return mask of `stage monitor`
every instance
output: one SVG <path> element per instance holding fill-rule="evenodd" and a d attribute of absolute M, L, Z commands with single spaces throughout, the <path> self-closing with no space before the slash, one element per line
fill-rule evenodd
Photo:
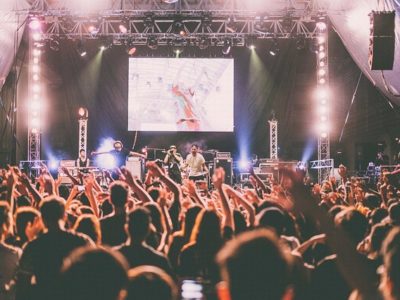
<path fill-rule="evenodd" d="M 135 131 L 187 131 L 210 132 L 233 132 L 233 59 L 195 58 L 129 58 L 128 130 Z"/>

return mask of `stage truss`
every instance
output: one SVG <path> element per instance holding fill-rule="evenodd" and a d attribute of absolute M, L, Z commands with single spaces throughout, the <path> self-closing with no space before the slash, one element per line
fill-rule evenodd
<path fill-rule="evenodd" d="M 179 0 L 175 3 L 169 4 L 162 0 L 110 0 L 107 5 L 96 11 L 79 10 L 79 5 L 85 5 L 85 1 L 57 0 L 33 0 L 28 13 L 28 19 L 38 19 L 42 25 L 41 39 L 36 44 L 67 39 L 79 41 L 89 39 L 104 39 L 112 45 L 149 45 L 149 40 L 155 40 L 158 46 L 173 46 L 177 44 L 181 46 L 199 46 L 206 41 L 206 46 L 224 46 L 228 40 L 231 46 L 245 46 L 250 41 L 255 41 L 259 39 L 303 39 L 315 40 L 319 37 L 318 23 L 326 21 L 326 9 L 320 6 L 317 0 L 292 0 L 264 1 L 263 7 L 254 8 L 249 5 L 250 1 L 228 0 Z M 329 136 L 318 139 L 318 160 L 329 159 Z M 40 133 L 29 136 L 29 150 L 40 145 Z M 40 148 L 39 155 L 29 155 L 29 159 L 40 159 Z M 326 176 L 325 170 L 319 170 L 320 179 Z M 181 25 L 181 31 L 176 31 L 177 24 Z M 27 10 L 20 10 L 20 14 L 26 14 Z M 71 7 L 71 2 L 79 4 Z"/>

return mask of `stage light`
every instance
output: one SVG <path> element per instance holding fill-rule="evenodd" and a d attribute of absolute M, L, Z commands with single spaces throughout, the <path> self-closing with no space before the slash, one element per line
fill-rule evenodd
<path fill-rule="evenodd" d="M 48 165 L 49 169 L 49 170 L 53 172 L 58 171 L 59 165 L 59 161 L 54 158 L 51 158 L 49 161 Z"/>
<path fill-rule="evenodd" d="M 37 118 L 32 118 L 31 121 L 31 127 L 34 128 L 39 128 L 40 124 L 39 119 Z"/>
<path fill-rule="evenodd" d="M 177 35 L 184 36 L 186 35 L 186 31 L 183 22 L 179 21 L 175 21 L 172 26 L 172 32 Z"/>
<path fill-rule="evenodd" d="M 86 108 L 82 107 L 80 107 L 78 111 L 78 114 L 80 118 L 87 118 L 88 116 L 88 110 Z"/>
<path fill-rule="evenodd" d="M 324 44 L 326 39 L 324 36 L 319 36 L 317 39 L 318 44 Z"/>
<path fill-rule="evenodd" d="M 204 50 L 208 48 L 210 44 L 210 42 L 208 38 L 206 37 L 201 37 L 198 43 L 198 45 L 199 49 Z"/>
<path fill-rule="evenodd" d="M 36 57 L 33 58 L 33 63 L 36 64 L 40 63 L 39 62 L 39 59 Z"/>
<path fill-rule="evenodd" d="M 155 36 L 152 36 L 148 37 L 147 41 L 147 45 L 150 49 L 155 50 L 158 48 L 158 41 L 156 37 Z"/>
<path fill-rule="evenodd" d="M 306 43 L 306 42 L 305 38 L 301 37 L 299 37 L 296 41 L 296 48 L 297 50 L 301 50 L 305 49 Z"/>
<path fill-rule="evenodd" d="M 272 56 L 276 56 L 279 52 L 280 51 L 279 44 L 277 39 L 274 39 L 274 40 L 270 48 L 269 53 Z"/>
<path fill-rule="evenodd" d="M 38 81 L 39 79 L 39 75 L 38 74 L 34 74 L 32 77 L 34 81 Z"/>
<path fill-rule="evenodd" d="M 54 51 L 56 52 L 60 50 L 60 48 L 59 41 L 55 39 L 51 39 L 49 43 L 49 48 Z"/>
<path fill-rule="evenodd" d="M 319 66 L 320 67 L 325 67 L 325 62 L 324 61 L 320 61 Z"/>
<path fill-rule="evenodd" d="M 41 24 L 39 20 L 35 18 L 34 18 L 30 21 L 29 26 L 29 28 L 32 30 L 40 30 L 41 26 Z"/>
<path fill-rule="evenodd" d="M 326 57 L 326 56 L 325 52 L 320 52 L 319 54 L 319 58 L 322 59 Z"/>
<path fill-rule="evenodd" d="M 225 55 L 229 55 L 231 51 L 232 46 L 232 42 L 230 40 L 226 39 L 224 42 L 223 48 L 222 49 L 222 53 Z"/>
<path fill-rule="evenodd" d="M 117 167 L 116 161 L 113 155 L 109 154 L 100 154 L 102 155 L 98 155 L 96 160 L 97 164 L 100 168 L 108 169 L 112 169 Z"/>
<path fill-rule="evenodd" d="M 89 25 L 87 29 L 90 34 L 92 35 L 96 35 L 99 31 L 99 30 L 96 26 L 92 25 Z"/>
<path fill-rule="evenodd" d="M 87 55 L 87 52 L 85 48 L 83 40 L 78 40 L 77 45 L 77 51 L 80 56 L 83 57 Z"/>
<path fill-rule="evenodd" d="M 328 134 L 329 133 L 323 132 L 321 134 L 322 139 L 323 138 L 327 138 Z"/>
<path fill-rule="evenodd" d="M 40 86 L 38 84 L 34 84 L 32 88 L 33 92 L 37 93 L 40 92 Z"/>
<path fill-rule="evenodd" d="M 41 53 L 41 50 L 37 49 L 33 49 L 33 56 L 35 57 L 39 57 Z"/>
<path fill-rule="evenodd" d="M 107 48 L 103 45 L 98 48 L 102 51 L 103 51 Z"/>
<path fill-rule="evenodd" d="M 319 82 L 317 82 L 321 85 L 324 85 L 326 82 L 327 81 L 323 78 L 319 79 Z"/>
<path fill-rule="evenodd" d="M 162 0 L 163 3 L 169 4 L 173 4 L 179 1 L 180 0 Z"/>
<path fill-rule="evenodd" d="M 326 122 L 327 120 L 327 116 L 326 115 L 322 115 L 320 118 L 321 123 L 322 122 Z"/>
<path fill-rule="evenodd" d="M 37 134 L 38 132 L 38 128 L 32 127 L 31 130 L 32 135 L 33 134 Z"/>
<path fill-rule="evenodd" d="M 327 26 L 328 25 L 324 22 L 318 22 L 316 25 L 319 30 L 322 31 L 326 30 Z"/>
<path fill-rule="evenodd" d="M 127 28 L 124 24 L 120 24 L 119 27 L 119 29 L 120 33 L 124 33 L 123 34 L 127 33 L 128 29 Z"/>
<path fill-rule="evenodd" d="M 40 41 L 42 38 L 42 34 L 38 32 L 36 32 L 32 34 L 32 39 L 35 41 Z"/>
<path fill-rule="evenodd" d="M 40 110 L 40 105 L 39 101 L 31 101 L 30 106 L 31 110 Z"/>
<path fill-rule="evenodd" d="M 246 159 L 240 159 L 238 163 L 239 171 L 244 172 L 244 171 L 248 171 L 251 166 L 251 161 L 250 161 Z"/>
<path fill-rule="evenodd" d="M 136 52 L 136 50 L 137 50 L 135 46 L 131 46 L 127 48 L 127 52 L 129 56 L 133 56 Z"/>
<path fill-rule="evenodd" d="M 318 71 L 318 75 L 321 76 L 325 76 L 326 72 L 324 69 L 319 69 Z"/>
<path fill-rule="evenodd" d="M 325 47 L 321 45 L 320 47 L 319 45 L 319 51 L 324 51 L 325 49 Z"/>
<path fill-rule="evenodd" d="M 316 90 L 316 95 L 318 99 L 326 99 L 328 96 L 328 90 L 324 87 L 318 87 Z"/>

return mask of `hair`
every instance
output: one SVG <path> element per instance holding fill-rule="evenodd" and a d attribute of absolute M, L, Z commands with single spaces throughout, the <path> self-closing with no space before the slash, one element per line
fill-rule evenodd
<path fill-rule="evenodd" d="M 49 224 L 54 224 L 63 219 L 65 214 L 65 200 L 59 197 L 55 196 L 50 196 L 42 201 L 40 205 L 40 211 L 42 218 L 43 221 L 46 226 Z"/>
<path fill-rule="evenodd" d="M 146 203 L 144 206 L 149 210 L 151 218 L 151 221 L 155 228 L 158 233 L 162 233 L 164 232 L 165 222 L 164 216 L 161 211 L 160 206 L 156 203 Z"/>
<path fill-rule="evenodd" d="M 127 296 L 126 300 L 146 299 L 147 300 L 178 300 L 178 288 L 173 280 L 166 272 L 159 268 L 154 266 L 140 266 L 129 270 L 128 274 L 129 280 L 127 291 Z"/>
<path fill-rule="evenodd" d="M 184 222 L 183 225 L 183 234 L 185 243 L 188 243 L 190 240 L 196 220 L 197 216 L 198 216 L 202 209 L 199 205 L 195 205 L 191 207 L 186 211 Z"/>
<path fill-rule="evenodd" d="M 142 207 L 138 207 L 131 211 L 128 216 L 128 232 L 130 236 L 134 243 L 140 243 L 144 241 L 148 235 L 150 230 L 151 218 L 150 211 L 146 208 Z"/>
<path fill-rule="evenodd" d="M 19 237 L 23 242 L 28 240 L 25 231 L 27 227 L 28 223 L 33 223 L 35 219 L 35 218 L 40 217 L 40 215 L 39 211 L 32 207 L 20 207 L 22 208 L 18 208 L 15 214 L 16 232 Z"/>
<path fill-rule="evenodd" d="M 398 203 L 393 203 L 389 208 L 389 215 L 391 222 L 397 225 L 400 225 L 400 203 L 396 202 Z"/>
<path fill-rule="evenodd" d="M 112 251 L 105 248 L 96 248 L 82 247 L 73 251 L 64 261 L 61 271 L 61 281 L 60 298 L 64 300 L 70 299 L 77 300 L 95 299 L 98 300 L 117 300 L 122 290 L 126 287 L 128 263 L 117 251 Z"/>
<path fill-rule="evenodd" d="M 353 242 L 353 243 L 357 244 L 363 240 L 366 234 L 368 227 L 368 222 L 366 218 L 362 213 L 357 210 L 353 208 L 346 208 L 336 215 L 335 222 L 336 226 L 342 229 L 346 232 L 348 236 Z"/>
<path fill-rule="evenodd" d="M 384 260 L 384 265 L 386 274 L 392 284 L 391 292 L 392 296 L 396 299 L 400 299 L 400 270 L 398 267 L 400 264 L 400 227 L 394 227 L 389 233 L 384 241 L 382 248 L 382 252 Z"/>
<path fill-rule="evenodd" d="M 4 234 L 2 233 L 6 233 L 10 226 L 11 219 L 10 212 L 10 208 L 9 204 L 5 201 L 0 201 L 0 236 Z M 5 229 L 5 232 L 2 231 Z"/>
<path fill-rule="evenodd" d="M 220 223 L 220 220 L 218 216 L 215 211 L 207 209 L 203 209 L 198 215 L 194 226 L 192 232 L 191 238 L 191 242 L 195 242 L 200 245 L 205 246 L 211 246 L 219 244 L 218 247 L 222 242 Z"/>
<path fill-rule="evenodd" d="M 275 207 L 271 207 L 263 210 L 258 214 L 258 225 L 261 227 L 271 228 L 275 230 L 278 236 L 279 236 L 284 233 L 285 229 L 285 217 L 283 211 L 280 209 Z"/>
<path fill-rule="evenodd" d="M 126 184 L 121 181 L 116 181 L 111 184 L 110 189 L 110 199 L 112 204 L 117 208 L 123 208 L 127 202 L 128 196 L 128 190 L 129 190 Z"/>
<path fill-rule="evenodd" d="M 80 153 L 85 152 L 85 153 L 87 152 L 83 149 L 82 149 L 78 152 Z"/>
<path fill-rule="evenodd" d="M 101 244 L 101 239 L 102 239 L 100 223 L 97 217 L 92 214 L 84 214 L 80 216 L 79 216 L 74 225 L 73 230 L 77 232 L 83 233 L 90 237 L 97 245 Z"/>
<path fill-rule="evenodd" d="M 191 147 L 194 147 L 198 149 L 200 147 L 196 144 L 192 144 Z"/>
<path fill-rule="evenodd" d="M 232 300 L 245 300 L 249 299 L 256 300 L 261 299 L 281 299 L 289 282 L 289 264 L 287 259 L 280 247 L 277 236 L 273 232 L 266 229 L 259 229 L 250 232 L 246 232 L 239 235 L 234 239 L 228 242 L 217 255 L 217 261 L 220 267 L 222 277 L 228 284 Z"/>
<path fill-rule="evenodd" d="M 383 242 L 390 231 L 392 227 L 390 224 L 383 224 L 379 223 L 374 225 L 371 230 L 370 237 L 370 242 L 371 252 L 380 252 Z"/>

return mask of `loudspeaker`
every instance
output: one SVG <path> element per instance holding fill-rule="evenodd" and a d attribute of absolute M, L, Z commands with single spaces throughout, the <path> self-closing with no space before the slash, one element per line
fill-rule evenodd
<path fill-rule="evenodd" d="M 370 23 L 371 27 L 370 31 L 369 54 L 369 63 L 371 70 L 392 70 L 393 68 L 395 48 L 395 11 L 387 12 L 383 11 L 379 12 L 372 11 L 370 15 Z"/>
<path fill-rule="evenodd" d="M 224 169 L 225 173 L 225 183 L 231 185 L 232 185 L 233 175 L 232 177 L 233 171 L 232 160 L 231 158 L 227 159 L 219 159 L 215 158 L 214 161 L 214 170 L 219 167 L 221 167 Z"/>

